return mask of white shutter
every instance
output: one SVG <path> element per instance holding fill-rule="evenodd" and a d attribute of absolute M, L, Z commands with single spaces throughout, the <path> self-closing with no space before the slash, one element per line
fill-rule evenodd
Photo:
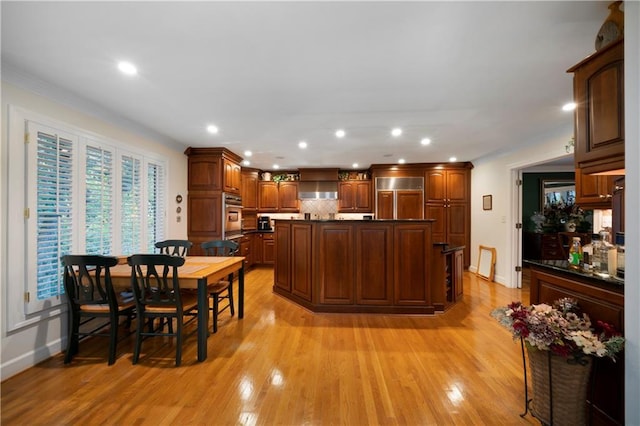
<path fill-rule="evenodd" d="M 74 197 L 75 191 L 74 167 L 77 137 L 37 123 L 28 122 L 29 143 L 27 145 L 27 184 L 29 213 L 27 231 L 27 265 L 28 275 L 26 312 L 32 312 L 42 309 L 46 302 L 49 307 L 60 303 L 59 296 L 64 293 L 60 256 L 72 252 L 74 233 L 73 229 L 75 201 Z"/>
<path fill-rule="evenodd" d="M 84 192 L 85 198 L 85 210 L 84 214 L 85 224 L 85 252 L 89 254 L 100 254 L 104 255 L 111 254 L 113 249 L 114 217 L 113 205 L 114 195 L 114 155 L 112 150 L 87 144 L 85 158 L 85 188 Z"/>
<path fill-rule="evenodd" d="M 120 162 L 121 168 L 120 198 L 121 242 L 121 255 L 129 255 L 141 252 L 142 242 L 142 203 L 141 160 L 132 156 L 123 155 Z"/>
<path fill-rule="evenodd" d="M 150 161 L 147 165 L 147 201 L 146 246 L 147 252 L 151 253 L 155 251 L 155 242 L 165 240 L 164 236 L 166 212 L 166 190 L 165 165 Z"/>

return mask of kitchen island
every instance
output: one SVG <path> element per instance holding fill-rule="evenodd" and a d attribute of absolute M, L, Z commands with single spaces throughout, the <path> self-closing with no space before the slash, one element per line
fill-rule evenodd
<path fill-rule="evenodd" d="M 447 290 L 444 278 L 438 276 L 443 268 L 434 268 L 433 263 L 441 261 L 441 248 L 432 244 L 432 220 L 275 220 L 275 247 L 274 292 L 314 312 L 351 312 L 425 314 L 433 314 L 438 306 L 444 306 Z"/>

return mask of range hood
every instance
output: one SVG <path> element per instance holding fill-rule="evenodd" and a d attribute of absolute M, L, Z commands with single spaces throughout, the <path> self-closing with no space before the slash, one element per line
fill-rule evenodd
<path fill-rule="evenodd" d="M 300 181 L 298 189 L 298 198 L 301 200 L 310 200 L 314 199 L 325 200 L 337 200 L 338 182 L 336 181 Z"/>

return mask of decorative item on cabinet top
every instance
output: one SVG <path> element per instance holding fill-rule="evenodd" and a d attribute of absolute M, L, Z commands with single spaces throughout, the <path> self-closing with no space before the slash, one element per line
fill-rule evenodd
<path fill-rule="evenodd" d="M 600 28 L 595 41 L 595 47 L 596 51 L 623 37 L 624 33 L 624 13 L 619 9 L 623 2 L 621 1 L 615 1 L 608 6 L 610 13 Z"/>

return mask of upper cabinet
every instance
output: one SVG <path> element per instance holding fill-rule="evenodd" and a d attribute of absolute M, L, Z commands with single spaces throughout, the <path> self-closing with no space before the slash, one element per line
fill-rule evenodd
<path fill-rule="evenodd" d="M 575 165 L 585 174 L 608 172 L 624 169 L 624 40 L 621 39 L 600 50 L 568 70 L 574 74 L 574 100 L 577 105 L 575 112 Z"/>
<path fill-rule="evenodd" d="M 227 158 L 223 158 L 223 171 L 224 169 L 223 188 L 224 192 L 240 194 L 241 190 L 241 184 L 242 180 L 241 167 L 239 163 Z"/>
<path fill-rule="evenodd" d="M 338 211 L 344 213 L 365 213 L 372 212 L 372 186 L 370 180 L 348 180 L 346 181 L 340 181 L 338 185 Z"/>
<path fill-rule="evenodd" d="M 582 169 L 576 169 L 575 178 L 576 203 L 582 208 L 591 209 L 612 209 L 613 183 L 617 176 L 603 175 L 588 175 L 583 173 Z"/>
<path fill-rule="evenodd" d="M 240 194 L 241 180 L 241 168 L 239 164 L 243 160 L 238 155 L 224 148 L 195 148 L 189 147 L 185 152 L 188 157 L 188 191 L 222 191 Z"/>
<path fill-rule="evenodd" d="M 298 189 L 298 182 L 290 181 L 275 182 L 271 181 L 260 181 L 258 184 L 258 210 L 261 212 L 299 212 Z"/>
<path fill-rule="evenodd" d="M 243 211 L 257 211 L 258 207 L 258 191 L 259 171 L 255 169 L 250 169 L 242 168 L 241 192 L 243 207 Z"/>

